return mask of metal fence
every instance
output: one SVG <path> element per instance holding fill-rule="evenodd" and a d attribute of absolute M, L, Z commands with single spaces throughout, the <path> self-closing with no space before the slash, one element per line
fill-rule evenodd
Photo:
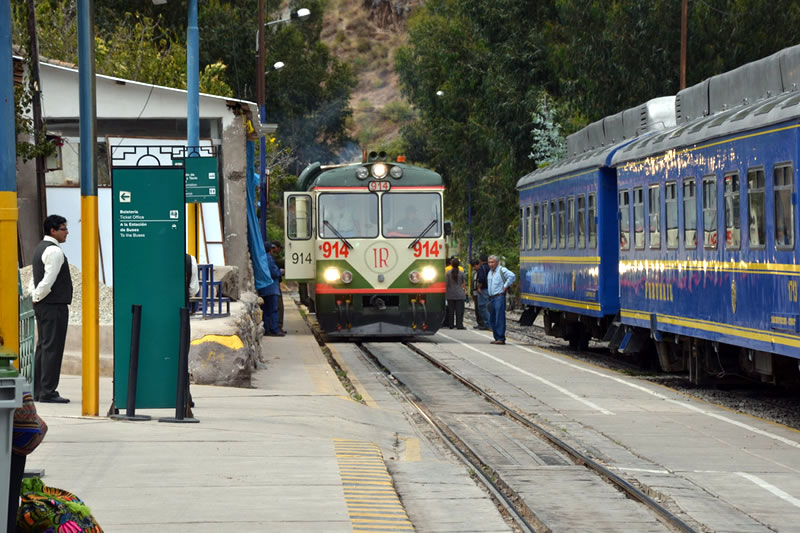
<path fill-rule="evenodd" d="M 35 344 L 34 331 L 35 325 L 33 305 L 31 296 L 24 297 L 21 284 L 21 279 L 18 274 L 19 308 L 19 340 L 20 344 L 19 367 L 20 372 L 30 384 L 33 380 Z"/>

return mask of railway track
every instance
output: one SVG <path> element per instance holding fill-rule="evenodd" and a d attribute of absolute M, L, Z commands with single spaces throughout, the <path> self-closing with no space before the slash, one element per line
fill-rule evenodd
<path fill-rule="evenodd" d="M 360 349 L 375 368 L 387 373 L 394 388 L 418 410 L 459 458 L 467 464 L 486 487 L 507 517 L 521 531 L 551 531 L 585 527 L 587 516 L 594 514 L 590 505 L 599 505 L 605 520 L 612 520 L 611 528 L 627 529 L 638 521 L 644 531 L 696 531 L 655 499 L 532 420 L 524 413 L 500 401 L 492 393 L 452 369 L 426 350 L 425 343 L 400 345 L 359 343 Z M 591 504 L 587 501 L 584 518 L 576 517 L 574 508 L 561 502 L 561 510 L 546 507 L 543 498 L 535 496 L 542 471 L 556 488 L 553 492 L 563 494 L 562 498 L 568 498 L 571 490 L 573 502 L 594 493 Z M 608 494 L 609 487 L 615 487 L 616 497 Z M 416 354 L 418 358 L 408 358 L 409 352 Z M 624 502 L 620 501 L 619 494 L 625 495 Z M 535 464 L 536 474 L 529 467 Z M 430 366 L 441 372 L 431 372 Z M 434 374 L 435 378 L 420 378 Z"/>

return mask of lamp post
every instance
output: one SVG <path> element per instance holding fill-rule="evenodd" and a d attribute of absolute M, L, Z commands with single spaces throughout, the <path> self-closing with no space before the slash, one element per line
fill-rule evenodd
<path fill-rule="evenodd" d="M 264 0 L 259 0 L 258 9 L 258 29 L 257 33 L 258 47 L 257 86 L 257 100 L 261 125 L 265 120 L 265 49 L 264 28 L 271 25 L 298 20 L 306 20 L 312 12 L 306 8 L 301 8 L 291 12 L 288 18 L 265 22 L 264 17 Z M 262 235 L 262 241 L 267 239 L 266 224 L 266 217 L 268 198 L 268 180 L 266 180 L 266 140 L 264 135 L 260 135 L 260 171 L 262 178 L 262 191 L 267 190 L 266 201 L 262 201 L 261 211 L 262 215 L 261 219 L 262 223 L 261 231 Z M 262 199 L 266 196 L 262 192 Z"/>
<path fill-rule="evenodd" d="M 266 210 L 269 194 L 269 170 L 266 169 L 265 142 L 265 137 L 262 137 L 262 155 L 263 155 L 260 174 L 260 203 L 261 207 L 260 212 L 260 228 L 263 241 L 267 239 L 266 226 Z M 269 72 L 273 72 L 282 69 L 285 65 L 283 62 L 279 61 L 274 63 Z"/>

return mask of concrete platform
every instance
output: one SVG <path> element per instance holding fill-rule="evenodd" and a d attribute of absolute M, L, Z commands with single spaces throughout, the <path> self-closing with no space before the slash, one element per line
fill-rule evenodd
<path fill-rule="evenodd" d="M 426 439 L 411 422 L 411 414 L 381 385 L 380 378 L 358 366 L 363 364 L 350 353 L 340 357 L 346 371 L 360 376 L 359 391 L 370 399 L 369 406 L 350 399 L 291 301 L 285 298 L 287 337 L 263 339 L 263 358 L 250 389 L 192 386 L 197 424 L 161 424 L 154 418 L 174 415 L 174 410 L 138 410 L 136 414 L 150 414 L 155 420 L 143 422 L 112 421 L 104 417 L 80 417 L 81 377 L 62 374 L 59 392 L 73 401 L 69 404 L 36 404 L 50 430 L 42 444 L 28 459 L 27 469 L 45 469 L 44 483 L 72 491 L 84 499 L 105 531 L 119 532 L 162 530 L 173 532 L 264 531 L 481 531 L 510 531 L 489 499 L 471 480 L 466 469 Z M 103 376 L 100 382 L 100 411 L 105 414 L 111 404 L 112 380 Z M 371 468 L 374 478 L 362 475 Z"/>

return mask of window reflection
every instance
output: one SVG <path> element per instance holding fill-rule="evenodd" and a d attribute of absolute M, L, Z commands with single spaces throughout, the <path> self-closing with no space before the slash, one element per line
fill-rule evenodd
<path fill-rule="evenodd" d="M 344 193 L 340 194 L 324 194 L 319 197 L 319 230 L 321 238 L 336 238 L 340 236 L 347 238 L 373 238 L 378 236 L 378 218 L 377 195 L 373 194 L 353 193 Z"/>
<path fill-rule="evenodd" d="M 425 237 L 441 237 L 442 220 L 441 213 L 441 196 L 436 193 L 384 193 L 382 197 L 382 213 L 383 233 L 384 237 L 418 237 L 433 221 L 437 222 L 425 233 Z"/>

